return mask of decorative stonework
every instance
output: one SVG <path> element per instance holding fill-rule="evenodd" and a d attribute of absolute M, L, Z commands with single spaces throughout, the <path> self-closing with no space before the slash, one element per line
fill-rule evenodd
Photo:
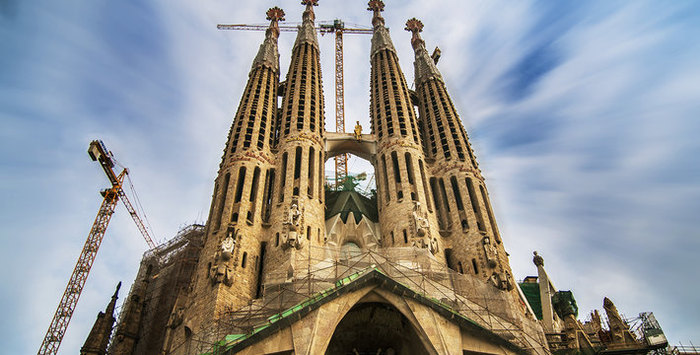
<path fill-rule="evenodd" d="M 314 24 L 315 16 L 313 10 L 313 6 L 318 6 L 318 0 L 305 0 L 301 3 L 307 6 L 303 14 L 303 20 L 302 25 L 298 27 L 298 32 L 294 46 L 294 49 L 303 44 L 308 43 L 315 47 L 318 51 L 319 46 L 318 45 L 317 36 Z"/>
<path fill-rule="evenodd" d="M 236 239 L 238 236 L 238 231 L 230 228 L 226 236 L 222 241 L 219 249 L 216 254 L 214 263 L 212 265 L 209 274 L 213 285 L 220 283 L 230 286 L 233 284 L 233 271 L 232 258 L 236 243 Z"/>
<path fill-rule="evenodd" d="M 285 250 L 290 248 L 301 249 L 304 241 L 303 235 L 304 225 L 304 207 L 302 202 L 295 198 L 290 204 L 290 205 L 286 221 L 283 223 L 285 227 L 285 233 L 282 242 L 282 246 Z"/>
<path fill-rule="evenodd" d="M 267 12 L 267 19 L 271 21 L 269 28 L 266 31 L 266 37 L 264 41 L 260 46 L 259 50 L 251 68 L 251 72 L 261 66 L 265 66 L 271 68 L 274 72 L 278 72 L 279 68 L 279 54 L 277 41 L 280 33 L 278 22 L 284 20 L 285 13 L 280 7 L 272 7 Z"/>
<path fill-rule="evenodd" d="M 433 59 L 428 53 L 427 49 L 425 47 L 425 41 L 422 40 L 419 33 L 422 32 L 423 26 L 422 22 L 414 18 L 407 21 L 405 30 L 412 32 L 412 38 L 411 42 L 415 52 L 415 66 L 416 84 L 420 84 L 431 79 L 443 80 L 441 75 Z"/>

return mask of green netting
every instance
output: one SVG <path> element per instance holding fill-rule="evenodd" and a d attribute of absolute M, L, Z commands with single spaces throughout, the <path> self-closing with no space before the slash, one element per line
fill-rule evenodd
<path fill-rule="evenodd" d="M 542 308 L 540 295 L 539 284 L 535 283 L 520 283 L 519 285 L 521 289 L 537 318 L 537 319 L 542 320 Z"/>

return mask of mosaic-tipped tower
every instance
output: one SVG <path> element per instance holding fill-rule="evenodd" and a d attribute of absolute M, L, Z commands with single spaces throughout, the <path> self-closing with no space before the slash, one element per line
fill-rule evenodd
<path fill-rule="evenodd" d="M 433 255 L 442 255 L 441 242 L 429 195 L 425 158 L 421 144 L 416 115 L 411 100 L 407 83 L 399 65 L 398 57 L 381 13 L 385 4 L 379 0 L 371 0 L 367 9 L 373 11 L 372 23 L 374 28 L 370 56 L 371 68 L 370 89 L 371 95 L 370 113 L 373 133 L 377 139 L 376 176 L 378 195 L 379 215 L 384 247 L 408 247 L 415 246 L 428 249 Z"/>
<path fill-rule="evenodd" d="M 276 169 L 278 178 L 274 183 L 274 196 L 270 196 L 272 208 L 270 220 L 270 245 L 264 272 L 269 278 L 280 277 L 279 270 L 287 274 L 281 279 L 291 278 L 297 269 L 307 269 L 299 259 L 308 257 L 311 246 L 321 245 L 325 237 L 324 218 L 324 164 L 325 160 L 323 138 L 325 130 L 324 115 L 324 106 L 318 40 L 314 22 L 315 16 L 313 7 L 318 5 L 318 0 L 304 0 L 303 22 L 299 27 L 286 80 L 283 87 L 284 93 L 278 124 L 279 128 L 276 157 Z"/>
<path fill-rule="evenodd" d="M 466 132 L 447 90 L 443 79 L 434 60 L 427 52 L 425 42 L 420 36 L 423 26 L 422 22 L 414 18 L 407 21 L 405 30 L 412 32 L 411 43 L 415 53 L 415 79 L 424 148 L 430 159 L 429 172 L 432 177 L 430 183 L 441 233 L 446 239 L 447 260 L 449 267 L 461 273 L 471 273 L 492 282 L 496 286 L 503 289 L 512 290 L 514 286 L 512 274 L 493 214 L 485 184 L 469 142 Z"/>
<path fill-rule="evenodd" d="M 247 84 L 231 127 L 215 184 L 206 232 L 205 243 L 196 269 L 191 293 L 185 292 L 178 296 L 177 304 L 184 308 L 182 327 L 174 328 L 169 335 L 171 344 L 187 343 L 192 333 L 197 333 L 210 321 L 217 318 L 226 311 L 239 308 L 255 298 L 260 282 L 260 274 L 257 261 L 263 252 L 264 240 L 264 222 L 267 218 L 269 206 L 269 186 L 274 177 L 274 156 L 271 151 L 275 139 L 274 130 L 277 111 L 277 90 L 279 83 L 278 22 L 284 20 L 284 11 L 277 7 L 267 10 L 267 19 L 271 21 L 265 37 L 252 64 Z"/>

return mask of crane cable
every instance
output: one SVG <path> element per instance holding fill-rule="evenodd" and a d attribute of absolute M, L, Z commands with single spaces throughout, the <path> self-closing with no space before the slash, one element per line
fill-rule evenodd
<path fill-rule="evenodd" d="M 139 198 L 129 174 L 129 169 L 127 168 L 118 161 L 115 158 L 110 151 L 109 153 L 113 162 L 118 166 L 126 171 L 126 179 L 128 183 L 131 194 L 135 203 L 135 207 L 139 216 L 142 216 L 145 222 L 145 226 L 158 244 L 161 242 L 156 236 Z"/>

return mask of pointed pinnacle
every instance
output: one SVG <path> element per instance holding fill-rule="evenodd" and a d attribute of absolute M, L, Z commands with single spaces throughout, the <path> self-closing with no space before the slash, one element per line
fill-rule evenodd
<path fill-rule="evenodd" d="M 315 15 L 313 10 L 313 6 L 318 6 L 318 0 L 302 0 L 301 4 L 306 6 L 305 10 L 303 13 L 303 21 L 305 21 L 309 20 L 313 22 L 315 19 Z"/>
<path fill-rule="evenodd" d="M 368 4 L 368 10 L 373 11 L 373 16 L 372 23 L 374 27 L 383 26 L 385 22 L 383 17 L 381 16 L 381 12 L 383 11 L 385 6 L 383 0 L 371 0 Z"/>
<path fill-rule="evenodd" d="M 120 290 L 122 283 L 121 281 L 120 281 L 117 286 L 114 294 L 112 297 L 115 298 L 117 298 L 119 290 Z"/>
<path fill-rule="evenodd" d="M 422 32 L 423 27 L 423 23 L 419 20 L 415 18 L 410 18 L 406 23 L 405 30 L 412 32 L 411 43 L 415 50 L 420 45 L 425 43 L 420 36 L 419 32 Z"/>

